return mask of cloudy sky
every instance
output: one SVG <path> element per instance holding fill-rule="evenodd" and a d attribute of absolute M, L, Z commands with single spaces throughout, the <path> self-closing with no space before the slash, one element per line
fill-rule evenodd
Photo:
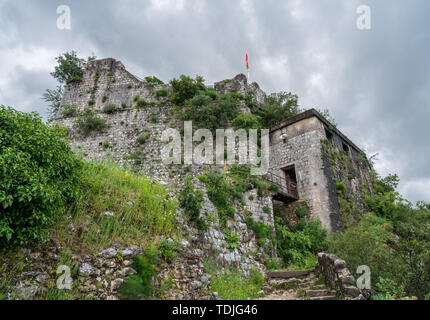
<path fill-rule="evenodd" d="M 141 77 L 153 74 L 166 81 L 181 74 L 204 76 L 208 85 L 245 71 L 244 52 L 250 53 L 251 78 L 267 92 L 289 91 L 299 94 L 301 108 L 328 108 L 344 133 L 371 156 L 378 153 L 377 169 L 381 174 L 398 173 L 401 179 L 400 192 L 411 201 L 423 200 L 430 201 L 430 150 L 429 146 L 430 96 L 430 0 L 420 0 L 197 0 L 88 1 L 74 0 L 0 0 L 0 104 L 9 105 L 24 111 L 37 111 L 46 117 L 47 106 L 40 98 L 46 88 L 55 88 L 56 84 L 49 74 L 55 66 L 55 57 L 66 51 L 75 50 L 82 56 L 113 57 L 122 61 L 129 71 Z M 65 4 L 71 8 L 71 30 L 59 30 L 56 26 L 58 16 L 56 8 Z M 357 9 L 362 4 L 371 8 L 371 30 L 357 29 Z"/>

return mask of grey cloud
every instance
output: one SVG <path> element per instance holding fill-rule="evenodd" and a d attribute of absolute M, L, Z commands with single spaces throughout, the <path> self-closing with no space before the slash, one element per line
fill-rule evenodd
<path fill-rule="evenodd" d="M 344 133 L 370 153 L 381 153 L 377 168 L 385 173 L 398 172 L 403 180 L 400 189 L 410 200 L 430 199 L 430 177 L 427 121 L 430 115 L 430 64 L 429 58 L 430 39 L 428 14 L 430 3 L 424 0 L 366 1 L 372 10 L 372 31 L 359 31 L 356 27 L 356 9 L 363 1 L 324 0 L 212 1 L 193 0 L 175 1 L 77 1 L 20 1 L 2 0 L 0 6 L 0 50 L 44 48 L 55 55 L 73 48 L 84 56 L 95 54 L 100 57 L 112 56 L 122 61 L 130 71 L 142 77 L 152 73 L 166 81 L 181 74 L 202 75 L 209 84 L 244 71 L 244 54 L 249 51 L 251 66 L 251 77 L 267 92 L 286 90 L 298 93 L 302 108 L 314 107 L 329 108 Z M 34 70 L 34 61 L 18 61 L 0 61 L 0 75 L 11 78 L 8 87 L 0 86 L 0 97 L 18 108 L 45 112 L 46 105 L 41 104 L 40 97 L 45 87 L 55 87 L 47 71 Z M 72 11 L 72 31 L 62 31 L 55 28 L 56 7 L 61 4 L 69 4 Z M 9 67 L 15 63 L 17 68 Z"/>

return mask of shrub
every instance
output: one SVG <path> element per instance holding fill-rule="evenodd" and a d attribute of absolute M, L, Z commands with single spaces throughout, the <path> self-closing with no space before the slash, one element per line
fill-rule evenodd
<path fill-rule="evenodd" d="M 264 246 L 265 242 L 266 244 L 266 239 L 272 239 L 272 228 L 265 224 L 260 222 L 256 222 L 252 217 L 248 217 L 246 221 L 248 228 L 254 231 L 256 236 L 257 241 L 260 246 Z"/>
<path fill-rule="evenodd" d="M 180 105 L 184 105 L 185 101 L 186 101 L 194 97 L 199 91 L 203 91 L 206 89 L 204 83 L 204 79 L 198 75 L 194 80 L 190 76 L 181 75 L 179 79 L 174 78 L 170 83 L 173 89 L 173 95 L 171 100 L 175 104 Z"/>
<path fill-rule="evenodd" d="M 156 91 L 156 95 L 158 98 L 163 97 L 167 97 L 168 95 L 168 90 L 166 88 L 162 88 Z"/>
<path fill-rule="evenodd" d="M 118 110 L 116 105 L 114 104 L 109 104 L 105 106 L 104 106 L 102 110 L 104 113 L 108 114 L 112 114 L 116 112 Z"/>
<path fill-rule="evenodd" d="M 145 76 L 145 81 L 149 83 L 150 84 L 156 84 L 160 85 L 165 83 L 164 82 L 156 77 L 154 76 L 147 76 L 146 78 Z"/>
<path fill-rule="evenodd" d="M 105 103 L 107 100 L 108 99 L 107 96 L 103 96 L 102 101 L 102 103 Z"/>
<path fill-rule="evenodd" d="M 95 103 L 95 101 L 93 100 L 89 100 L 88 102 L 88 106 L 93 106 Z"/>
<path fill-rule="evenodd" d="M 186 117 L 198 124 L 199 128 L 204 128 L 214 130 L 222 127 L 226 125 L 239 114 L 240 110 L 237 98 L 230 94 L 225 94 L 214 101 L 214 100 L 203 91 L 196 95 L 189 101 L 190 107 Z"/>
<path fill-rule="evenodd" d="M 158 119 L 157 115 L 152 115 L 151 118 L 151 122 L 154 123 L 158 123 Z"/>
<path fill-rule="evenodd" d="M 288 118 L 296 115 L 300 113 L 300 110 L 298 106 L 298 96 L 291 93 L 282 92 L 278 93 L 274 93 L 266 97 L 266 100 L 264 105 L 258 107 L 254 107 L 252 111 L 253 113 L 261 118 L 261 124 L 263 128 L 268 128 Z"/>
<path fill-rule="evenodd" d="M 92 132 L 103 132 L 108 126 L 106 120 L 96 117 L 93 111 L 89 109 L 84 110 L 84 114 L 75 121 L 74 126 L 79 130 L 82 135 L 87 136 Z"/>
<path fill-rule="evenodd" d="M 239 114 L 237 117 L 232 120 L 231 124 L 235 130 L 242 129 L 247 129 L 245 130 L 252 129 L 261 129 L 261 117 L 250 114 Z"/>
<path fill-rule="evenodd" d="M 61 127 L 50 127 L 44 124 L 39 116 L 35 113 L 27 114 L 0 105 L 0 247 L 8 247 L 18 245 L 23 245 L 43 239 L 47 239 L 48 233 L 47 228 L 56 216 L 64 212 L 66 206 L 76 198 L 80 179 L 81 161 L 76 158 L 64 138 L 65 132 Z"/>
<path fill-rule="evenodd" d="M 150 134 L 146 134 L 137 138 L 137 142 L 141 145 L 145 144 L 148 140 L 150 138 Z"/>
<path fill-rule="evenodd" d="M 211 172 L 207 172 L 197 178 L 206 184 L 207 188 L 207 193 L 208 197 L 217 209 L 220 218 L 222 223 L 225 223 L 227 218 L 233 218 L 235 214 L 235 211 L 232 205 L 230 198 L 233 193 L 230 183 L 227 180 L 224 175 Z"/>
<path fill-rule="evenodd" d="M 177 255 L 178 247 L 176 243 L 172 241 L 164 240 L 158 244 L 158 248 L 160 255 L 162 259 L 169 263 L 170 263 L 176 259 Z"/>
<path fill-rule="evenodd" d="M 344 182 L 336 182 L 336 189 L 338 194 L 343 194 L 346 190 L 346 186 Z"/>
<path fill-rule="evenodd" d="M 276 184 L 271 184 L 268 189 L 269 191 L 277 193 L 279 192 L 279 186 Z"/>
<path fill-rule="evenodd" d="M 184 189 L 180 192 L 179 199 L 180 205 L 191 221 L 198 223 L 200 222 L 200 211 L 203 205 L 204 199 L 202 190 L 195 190 L 192 181 L 192 177 L 188 176 L 185 180 L 185 185 Z"/>
<path fill-rule="evenodd" d="M 240 238 L 240 235 L 227 229 L 227 230 L 224 231 L 225 239 L 227 243 L 227 249 L 232 250 L 236 249 L 238 246 Z"/>
<path fill-rule="evenodd" d="M 128 107 L 128 105 L 124 102 L 121 103 L 121 108 L 123 109 L 127 109 Z"/>
<path fill-rule="evenodd" d="M 132 267 L 137 273 L 133 275 L 129 275 L 119 289 L 119 293 L 120 299 L 125 300 L 135 300 L 149 297 L 153 294 L 154 290 L 152 279 L 156 274 L 155 264 L 158 257 L 150 251 L 146 250 L 144 255 L 138 256 L 133 260 Z"/>
<path fill-rule="evenodd" d="M 65 117 L 72 117 L 76 116 L 78 112 L 77 107 L 76 105 L 67 105 L 63 107 L 62 116 Z"/>
<path fill-rule="evenodd" d="M 295 227 L 289 227 L 284 224 L 281 218 L 275 216 L 276 241 L 278 253 L 278 256 L 282 259 L 285 266 L 295 268 L 305 268 L 314 267 L 316 260 L 316 254 L 327 249 L 326 230 L 322 228 L 320 221 L 311 221 L 307 222 L 302 219 L 300 223 Z"/>
<path fill-rule="evenodd" d="M 296 216 L 300 219 L 302 219 L 306 217 L 308 213 L 305 207 L 301 206 L 299 207 L 295 210 L 295 212 Z"/>

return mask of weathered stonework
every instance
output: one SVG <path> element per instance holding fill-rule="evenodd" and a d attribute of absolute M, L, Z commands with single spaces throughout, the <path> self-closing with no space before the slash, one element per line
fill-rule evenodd
<path fill-rule="evenodd" d="M 355 279 L 351 273 L 348 269 L 345 261 L 340 259 L 336 256 L 332 254 L 322 253 L 318 253 L 318 262 L 315 270 L 317 274 L 323 276 L 326 284 L 330 288 L 335 290 L 339 296 L 343 296 L 347 300 L 366 300 L 367 293 L 363 291 L 356 287 Z"/>
<path fill-rule="evenodd" d="M 196 177 L 209 170 L 223 170 L 217 165 L 164 165 L 161 160 L 161 151 L 165 145 L 161 140 L 162 132 L 169 128 L 180 128 L 183 124 L 178 122 L 176 107 L 166 98 L 156 96 L 156 91 L 161 88 L 166 88 L 170 95 L 172 88 L 168 85 L 156 85 L 140 80 L 128 72 L 120 62 L 113 59 L 90 61 L 81 82 L 67 86 L 62 103 L 62 108 L 67 105 L 75 105 L 80 112 L 88 108 L 96 112 L 97 117 L 105 119 L 109 125 L 105 132 L 82 136 L 74 125 L 77 117 L 58 118 L 56 122 L 67 127 L 72 147 L 76 152 L 81 152 L 85 158 L 103 160 L 112 158 L 121 165 L 125 165 L 149 177 L 155 181 L 169 186 L 173 197 L 182 189 L 184 178 L 188 175 Z M 339 147 L 346 143 L 351 150 L 351 157 L 359 158 L 362 153 L 355 145 L 334 128 L 314 110 L 310 110 L 270 128 L 270 171 L 280 176 L 285 175 L 284 168 L 293 168 L 297 184 L 298 199 L 283 202 L 284 210 L 291 219 L 299 204 L 307 208 L 312 218 L 320 220 L 327 230 L 332 231 L 342 228 L 338 195 L 336 191 L 334 167 L 322 148 L 322 140 L 327 138 L 327 131 L 331 132 L 335 146 Z M 215 222 L 210 226 L 208 231 L 199 231 L 187 225 L 187 233 L 193 240 L 196 250 L 201 250 L 202 260 L 212 255 L 220 264 L 240 266 L 247 273 L 253 266 L 262 267 L 259 263 L 263 250 L 259 248 L 254 233 L 246 227 L 246 218 L 250 216 L 256 221 L 274 228 L 274 222 L 272 198 L 269 194 L 259 198 L 255 189 L 245 193 L 241 203 L 235 203 L 236 219 L 228 222 L 229 228 L 240 235 L 240 244 L 234 251 L 227 249 L 224 234 L 220 231 L 219 220 L 215 207 L 206 197 L 201 216 L 215 215 Z M 214 87 L 218 93 L 235 92 L 240 93 L 244 96 L 252 92 L 256 104 L 264 104 L 265 94 L 256 83 L 248 85 L 245 75 L 239 75 L 232 79 L 215 83 Z M 353 194 L 364 179 L 368 179 L 368 167 L 362 165 L 347 187 L 347 192 Z M 100 111 L 108 104 L 114 104 L 121 108 L 112 114 L 106 114 Z M 132 108 L 136 103 L 133 98 L 137 95 L 148 103 L 141 109 Z M 195 178 L 195 186 L 205 191 L 205 187 Z M 241 107 L 245 113 L 251 112 L 242 100 Z M 138 138 L 147 135 L 148 139 L 142 143 L 138 143 Z"/>

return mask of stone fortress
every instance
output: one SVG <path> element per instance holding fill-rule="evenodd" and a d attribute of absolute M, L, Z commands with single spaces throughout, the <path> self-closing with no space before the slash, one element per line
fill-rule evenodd
<path fill-rule="evenodd" d="M 250 214 L 255 220 L 274 228 L 274 214 L 294 222 L 296 208 L 305 207 L 313 219 L 319 219 L 329 232 L 342 230 L 349 217 L 342 210 L 346 200 L 352 205 L 351 215 L 357 214 L 366 193 L 371 191 L 370 166 L 364 153 L 316 110 L 312 109 L 288 119 L 279 119 L 280 123 L 270 128 L 270 168 L 266 180 L 279 186 L 279 190 L 269 195 L 257 196 L 257 190 L 251 190 L 245 193 L 242 206 L 237 206 L 237 218 L 228 222 L 228 227 L 240 235 L 240 245 L 234 250 L 225 249 L 225 235 L 220 231 L 218 219 L 207 231 L 199 231 L 185 223 L 184 227 L 196 257 L 214 256 L 220 264 L 239 266 L 245 273 L 258 264 L 262 269 L 263 252 L 259 249 L 255 236 L 245 223 L 246 215 Z M 175 115 L 175 106 L 165 97 L 157 97 L 156 91 L 165 88 L 170 95 L 173 91 L 169 84 L 155 84 L 138 78 L 127 71 L 121 62 L 109 58 L 89 62 L 81 82 L 69 84 L 64 93 L 59 115 L 70 105 L 75 105 L 80 112 L 91 108 L 99 117 L 107 120 L 109 127 L 102 133 L 93 133 L 88 136 L 81 136 L 74 126 L 77 116 L 57 117 L 56 123 L 66 126 L 73 150 L 83 153 L 86 158 L 103 160 L 110 158 L 139 170 L 146 176 L 158 182 L 168 185 L 173 195 L 177 195 L 186 175 L 196 177 L 211 168 L 210 166 L 166 166 L 161 161 L 160 151 L 164 144 L 161 140 L 162 132 L 169 128 L 179 128 L 183 125 Z M 256 83 L 248 84 L 245 75 L 239 75 L 234 78 L 215 83 L 214 88 L 220 94 L 227 92 L 247 93 L 253 92 L 256 105 L 263 104 L 266 95 Z M 216 209 L 206 196 L 201 215 L 206 216 L 213 214 L 217 217 Z M 102 108 L 109 104 L 118 105 L 118 111 L 111 114 L 103 113 Z M 142 108 L 133 108 L 136 96 L 145 99 L 147 105 Z M 149 140 L 141 146 L 136 139 L 145 134 Z M 206 190 L 197 178 L 192 180 L 199 189 Z M 242 100 L 241 107 L 243 112 L 251 112 Z"/>

